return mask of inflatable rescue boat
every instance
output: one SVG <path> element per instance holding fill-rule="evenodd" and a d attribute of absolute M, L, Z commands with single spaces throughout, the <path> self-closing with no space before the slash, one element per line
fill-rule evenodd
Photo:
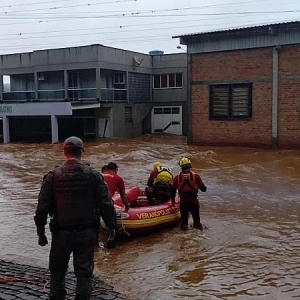
<path fill-rule="evenodd" d="M 175 200 L 175 205 L 172 205 L 171 199 L 163 204 L 158 204 L 150 206 L 147 198 L 142 190 L 138 187 L 126 188 L 126 193 L 130 206 L 129 210 L 126 210 L 122 202 L 120 195 L 116 194 L 112 197 L 113 199 L 117 215 L 117 225 L 118 233 L 123 233 L 132 236 L 145 234 L 156 230 L 176 225 L 180 219 L 179 202 L 178 196 Z"/>

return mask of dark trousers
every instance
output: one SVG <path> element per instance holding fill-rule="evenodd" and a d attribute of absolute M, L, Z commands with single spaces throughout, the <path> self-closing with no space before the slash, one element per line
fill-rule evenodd
<path fill-rule="evenodd" d="M 75 274 L 77 278 L 76 295 L 75 300 L 89 300 L 92 290 L 91 282 L 94 266 L 94 252 L 95 238 L 96 238 L 94 229 L 86 229 L 78 232 L 66 231 L 61 230 L 56 234 L 52 234 L 51 251 L 50 249 L 49 266 L 51 279 L 50 286 L 50 300 L 64 300 L 66 296 L 65 282 L 65 278 L 71 253 L 73 253 L 73 265 Z"/>
<path fill-rule="evenodd" d="M 171 199 L 174 198 L 175 198 L 176 192 L 171 185 L 163 184 L 158 184 L 153 187 L 147 187 L 145 191 L 150 204 L 153 204 L 153 199 L 159 200 L 162 203 L 166 202 Z"/>
<path fill-rule="evenodd" d="M 191 213 L 193 220 L 193 227 L 202 230 L 202 225 L 200 221 L 199 203 L 197 199 L 195 200 L 194 200 L 183 202 L 181 200 L 180 204 L 181 222 L 181 228 L 185 230 L 186 228 L 187 230 L 188 226 L 189 213 Z"/>

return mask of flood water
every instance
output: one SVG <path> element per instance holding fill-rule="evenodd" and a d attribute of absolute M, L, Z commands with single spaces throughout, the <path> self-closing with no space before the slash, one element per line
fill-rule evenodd
<path fill-rule="evenodd" d="M 119 173 L 124 179 L 127 186 L 137 186 L 144 187 L 154 162 L 158 160 L 168 165 L 176 174 L 179 170 L 178 161 L 183 156 L 190 156 L 194 170 L 200 174 L 208 189 L 206 193 L 200 193 L 202 222 L 208 227 L 204 233 L 191 229 L 184 233 L 178 228 L 169 229 L 122 243 L 115 249 L 101 249 L 96 252 L 95 272 L 131 300 L 209 299 L 264 300 L 279 300 L 300 299 L 300 220 L 300 150 L 267 150 L 243 148 L 187 146 L 184 137 L 162 136 L 145 136 L 128 140 L 118 139 L 103 139 L 85 143 L 85 151 L 83 159 L 99 170 L 103 164 L 113 160 L 119 164 Z M 61 143 L 56 145 L 44 144 L 5 144 L 0 146 L 0 218 L 1 222 L 0 241 L 0 258 L 10 259 L 19 262 L 31 262 L 43 266 L 47 266 L 49 246 L 43 248 L 38 246 L 33 217 L 43 174 L 64 161 Z M 50 235 L 47 227 L 49 241 Z"/>

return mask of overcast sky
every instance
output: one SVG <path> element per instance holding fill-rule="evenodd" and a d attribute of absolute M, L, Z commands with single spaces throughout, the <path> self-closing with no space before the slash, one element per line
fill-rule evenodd
<path fill-rule="evenodd" d="M 180 39 L 172 39 L 172 36 L 255 25 L 300 20 L 300 0 L 164 0 L 30 0 L 0 0 L 0 54 L 26 52 L 35 50 L 98 44 L 139 52 L 147 53 L 152 50 L 160 49 L 166 53 L 181 52 L 177 48 Z"/>

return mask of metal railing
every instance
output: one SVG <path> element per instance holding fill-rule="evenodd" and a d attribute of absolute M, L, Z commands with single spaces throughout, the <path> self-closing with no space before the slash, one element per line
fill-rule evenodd
<path fill-rule="evenodd" d="M 127 89 L 121 89 L 105 88 L 101 88 L 101 101 L 105 101 L 120 102 L 126 102 L 127 100 Z"/>
<path fill-rule="evenodd" d="M 38 93 L 38 97 L 39 101 L 64 101 L 65 99 L 65 91 L 62 89 L 58 89 L 60 90 L 39 90 Z"/>
<path fill-rule="evenodd" d="M 92 99 L 96 99 L 97 97 L 97 89 L 95 88 L 84 88 L 78 89 L 72 88 L 68 88 L 68 99 L 71 100 L 77 100 Z"/>
<path fill-rule="evenodd" d="M 16 91 L 12 92 L 3 92 L 3 101 L 18 101 L 18 102 L 22 101 L 26 102 L 27 101 L 31 101 L 35 100 L 35 92 L 33 91 Z"/>

